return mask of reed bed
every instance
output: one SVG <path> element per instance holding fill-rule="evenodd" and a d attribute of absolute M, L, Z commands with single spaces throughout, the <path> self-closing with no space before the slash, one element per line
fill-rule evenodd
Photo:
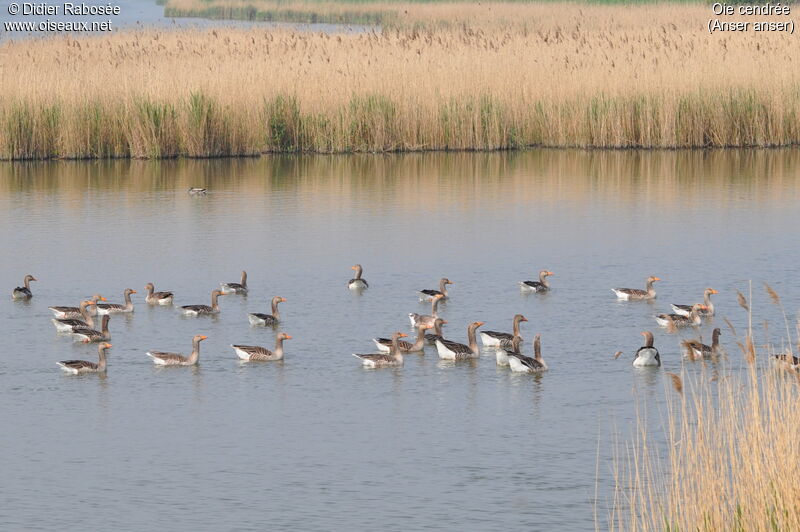
<path fill-rule="evenodd" d="M 800 141 L 799 41 L 778 33 L 709 35 L 702 30 L 708 6 L 668 5 L 626 7 L 561 4 L 491 4 L 487 6 L 463 5 L 462 19 L 492 15 L 481 23 L 379 31 L 354 34 L 313 33 L 281 29 L 122 32 L 106 36 L 60 37 L 0 44 L 0 158 L 206 157 L 252 155 L 267 152 L 359 152 L 510 149 L 532 146 L 626 148 L 673 148 L 794 145 Z M 430 4 L 434 9 L 459 10 L 458 4 Z"/>
<path fill-rule="evenodd" d="M 800 375 L 794 370 L 767 362 L 776 352 L 768 345 L 756 346 L 751 325 L 749 331 L 737 341 L 739 348 L 734 358 L 743 362 L 740 369 L 708 366 L 694 376 L 671 374 L 668 383 L 673 389 L 665 420 L 666 450 L 660 447 L 658 440 L 644 428 L 646 422 L 640 412 L 640 427 L 635 438 L 616 459 L 616 491 L 608 526 L 612 530 L 780 531 L 800 529 L 800 493 L 797 489 L 800 478 L 800 420 L 794 410 L 800 398 Z M 767 286 L 770 297 L 780 305 L 778 295 Z M 746 298 L 740 294 L 740 303 L 749 310 Z M 787 321 L 785 334 L 789 337 L 793 334 Z M 792 352 L 782 346 L 778 352 Z"/>

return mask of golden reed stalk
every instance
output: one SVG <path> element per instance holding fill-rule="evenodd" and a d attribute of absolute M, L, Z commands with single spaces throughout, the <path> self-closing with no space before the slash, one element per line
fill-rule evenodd
<path fill-rule="evenodd" d="M 359 152 L 430 150 L 490 150 L 534 146 L 626 148 L 662 148 L 793 145 L 800 141 L 799 40 L 779 33 L 709 35 L 703 28 L 711 8 L 691 5 L 605 6 L 574 4 L 453 4 L 410 5 L 405 27 L 357 34 L 325 34 L 276 29 L 189 31 L 131 31 L 109 35 L 13 41 L 0 46 L 0 158 L 158 157 L 252 155 L 270 151 Z"/>

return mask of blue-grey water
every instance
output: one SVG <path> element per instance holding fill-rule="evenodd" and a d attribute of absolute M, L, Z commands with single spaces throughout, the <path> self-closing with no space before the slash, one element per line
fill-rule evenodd
<path fill-rule="evenodd" d="M 798 307 L 800 156 L 796 150 L 691 152 L 533 151 L 519 153 L 326 156 L 280 156 L 232 160 L 1 163 L 0 168 L 0 274 L 6 294 L 0 302 L 0 412 L 2 468 L 0 522 L 8 530 L 265 530 L 586 530 L 604 527 L 613 495 L 614 448 L 635 433 L 637 411 L 646 410 L 656 438 L 670 390 L 665 372 L 696 371 L 697 365 L 682 361 L 678 340 L 720 327 L 734 366 L 740 358 L 723 316 L 741 328 L 746 319 L 735 298 L 753 280 L 756 319 L 783 324 L 761 287 L 768 280 L 793 314 Z M 464 342 L 466 323 L 480 319 L 492 330 L 508 330 L 514 313 L 526 314 L 524 351 L 538 331 L 550 371 L 541 376 L 517 375 L 496 366 L 492 350 L 473 363 L 440 363 L 434 348 L 408 357 L 401 369 L 364 370 L 350 353 L 372 351 L 371 338 L 409 330 L 408 313 L 426 310 L 414 291 L 435 286 L 442 275 L 454 281 L 449 302 L 441 308 L 447 337 Z M 137 290 L 133 315 L 112 317 L 108 375 L 68 376 L 55 365 L 62 359 L 95 359 L 95 350 L 55 333 L 47 306 L 74 304 L 98 291 L 118 303 L 126 286 Z M 265 310 L 272 295 L 284 295 L 282 330 L 292 335 L 284 363 L 239 363 L 229 343 L 273 345 L 276 330 L 250 327 L 245 313 Z M 237 281 L 242 268 L 249 272 L 249 296 L 223 296 L 217 318 L 182 318 L 174 307 L 152 308 L 142 302 L 146 282 L 176 293 L 176 305 L 208 302 L 210 291 L 222 281 Z M 698 329 L 674 335 L 658 328 L 651 316 L 675 303 L 697 302 L 708 285 L 716 289 L 717 318 Z M 144 352 L 154 349 L 188 353 L 192 335 L 207 334 L 197 368 L 155 368 Z M 630 361 L 645 329 L 654 330 L 665 367 L 635 370 Z M 656 303 L 617 303 L 610 287 L 642 287 L 648 274 L 661 276 Z M 549 295 L 522 295 L 516 282 L 534 278 L 541 268 L 555 271 Z M 37 277 L 31 302 L 11 302 L 10 293 L 27 272 Z M 360 294 L 345 289 L 354 263 L 362 263 L 371 288 Z M 189 186 L 208 187 L 207 197 L 189 197 Z"/>
<path fill-rule="evenodd" d="M 276 28 L 280 27 L 303 31 L 328 32 L 359 32 L 373 30 L 368 26 L 314 23 L 310 24 L 265 22 L 229 20 L 214 20 L 198 18 L 168 17 L 164 16 L 164 7 L 151 0 L 112 0 L 101 2 L 96 0 L 81 2 L 0 0 L 0 41 L 34 37 L 46 37 L 56 35 L 55 24 L 64 23 L 74 26 L 79 22 L 90 24 L 111 21 L 110 31 L 138 29 L 200 29 L 212 27 L 253 28 Z M 68 3 L 78 5 L 119 7 L 119 15 L 82 15 L 66 14 L 63 7 Z M 59 9 L 55 15 L 45 11 L 24 11 L 26 5 L 35 6 L 46 6 Z M 7 25 L 21 22 L 34 24 L 33 30 Z M 75 34 L 104 34 L 107 30 L 90 32 L 82 31 L 69 32 Z M 12 5 L 19 6 L 19 11 L 14 15 Z"/>

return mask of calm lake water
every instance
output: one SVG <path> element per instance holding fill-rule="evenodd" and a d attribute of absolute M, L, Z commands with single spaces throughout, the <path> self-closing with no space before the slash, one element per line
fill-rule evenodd
<path fill-rule="evenodd" d="M 6 31 L 5 22 L 33 22 L 37 24 L 51 22 L 74 22 L 78 21 L 90 23 L 95 22 L 101 23 L 111 19 L 113 31 L 125 29 L 176 29 L 220 27 L 253 28 L 273 28 L 282 27 L 305 31 L 328 32 L 358 32 L 372 30 L 369 26 L 329 24 L 303 24 L 256 22 L 229 20 L 212 20 L 197 18 L 177 18 L 164 16 L 164 7 L 151 0 L 111 0 L 107 2 L 83 2 L 88 5 L 104 6 L 108 5 L 120 7 L 120 14 L 108 16 L 89 16 L 67 15 L 63 13 L 64 2 L 24 2 L 20 0 L 0 0 L 0 44 L 5 40 L 49 36 L 55 33 L 40 31 L 29 32 L 21 31 Z M 9 6 L 13 3 L 20 5 L 26 4 L 59 6 L 58 15 L 36 14 L 24 15 L 22 10 L 16 15 L 9 15 Z M 81 2 L 71 2 L 76 6 Z"/>
<path fill-rule="evenodd" d="M 0 276 L 5 286 L 1 305 L 0 404 L 2 468 L 0 523 L 9 529 L 320 530 L 588 530 L 604 523 L 612 496 L 614 448 L 633 434 L 638 407 L 657 429 L 671 394 L 665 372 L 696 372 L 698 365 L 681 362 L 679 339 L 720 327 L 734 367 L 740 358 L 723 316 L 740 328 L 746 321 L 735 295 L 753 280 L 755 316 L 778 324 L 779 318 L 760 287 L 768 280 L 792 312 L 798 308 L 800 154 L 796 150 L 644 153 L 551 150 L 516 153 L 268 157 L 232 160 L 1 163 L 0 168 Z M 551 371 L 539 377 L 509 374 L 488 350 L 476 363 L 440 363 L 434 349 L 408 357 L 402 369 L 364 370 L 350 353 L 372 351 L 372 338 L 410 329 L 406 313 L 426 310 L 414 291 L 435 286 L 442 275 L 454 281 L 449 302 L 442 309 L 448 338 L 464 341 L 467 322 L 483 320 L 491 330 L 508 330 L 514 313 L 526 314 L 524 351 L 538 331 Z M 138 290 L 134 315 L 112 318 L 108 376 L 67 376 L 55 364 L 59 359 L 95 359 L 95 349 L 56 335 L 47 306 L 73 304 L 97 291 L 118 303 L 126 286 Z M 272 295 L 284 296 L 282 329 L 292 335 L 284 363 L 241 364 L 228 346 L 233 343 L 273 345 L 276 331 L 248 326 L 246 312 L 264 312 Z M 182 318 L 174 307 L 150 308 L 142 302 L 146 282 L 176 292 L 176 305 L 206 303 L 220 281 L 237 281 L 242 268 L 249 272 L 250 296 L 224 296 L 218 318 Z M 699 300 L 706 285 L 716 288 L 717 318 L 697 331 L 671 335 L 656 326 L 652 314 Z M 192 335 L 207 334 L 197 368 L 155 368 L 145 353 L 149 349 L 188 352 Z M 633 369 L 631 359 L 645 329 L 654 330 L 665 366 L 659 369 Z M 648 274 L 662 277 L 656 303 L 617 303 L 610 287 L 642 287 Z M 550 295 L 521 295 L 516 282 L 534 278 L 541 268 L 555 271 Z M 38 277 L 30 303 L 11 302 L 9 294 L 27 272 Z M 362 263 L 371 288 L 360 295 L 345 289 L 354 263 Z M 208 187 L 208 196 L 187 196 L 189 186 Z"/>

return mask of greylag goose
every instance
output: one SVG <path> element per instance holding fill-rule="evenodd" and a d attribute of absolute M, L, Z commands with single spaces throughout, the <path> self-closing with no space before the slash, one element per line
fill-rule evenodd
<path fill-rule="evenodd" d="M 446 286 L 454 284 L 447 278 L 440 279 L 439 290 L 429 289 L 420 290 L 419 292 L 421 301 L 430 300 L 434 297 L 438 295 L 442 295 L 444 300 L 448 298 L 448 292 Z"/>
<path fill-rule="evenodd" d="M 62 306 L 53 306 L 48 307 L 54 314 L 55 318 L 62 319 L 82 319 L 84 316 L 80 307 Z M 91 299 L 91 303 L 95 304 L 99 301 L 107 301 L 104 297 L 99 294 L 95 294 Z M 86 309 L 91 316 L 97 315 L 97 310 L 95 305 L 93 305 L 91 310 Z"/>
<path fill-rule="evenodd" d="M 173 303 L 174 294 L 170 291 L 155 291 L 154 283 L 148 283 L 144 286 L 147 292 L 145 299 L 146 303 L 153 305 L 169 305 Z"/>
<path fill-rule="evenodd" d="M 476 329 L 485 323 L 478 321 L 470 324 L 467 329 L 468 345 L 442 339 L 436 341 L 436 345 L 439 358 L 449 360 L 456 360 L 473 359 L 479 357 L 479 351 L 476 339 Z"/>
<path fill-rule="evenodd" d="M 519 283 L 521 288 L 525 291 L 538 292 L 545 292 L 550 290 L 550 286 L 547 277 L 555 274 L 548 270 L 542 270 L 539 274 L 539 281 L 523 281 Z"/>
<path fill-rule="evenodd" d="M 657 349 L 653 346 L 654 338 L 652 332 L 648 331 L 645 331 L 641 333 L 645 338 L 645 345 L 639 348 L 636 353 L 633 361 L 633 365 L 638 367 L 649 366 L 660 366 L 661 364 L 660 355 Z"/>
<path fill-rule="evenodd" d="M 616 295 L 618 299 L 625 300 L 651 300 L 656 298 L 656 292 L 653 286 L 653 282 L 661 281 L 660 277 L 652 276 L 647 279 L 645 290 L 628 288 L 613 288 L 612 290 Z"/>
<path fill-rule="evenodd" d="M 153 359 L 154 364 L 166 366 L 189 366 L 198 364 L 200 349 L 200 342 L 208 338 L 204 335 L 195 335 L 192 340 L 192 345 L 193 349 L 191 353 L 188 357 L 181 354 L 156 351 L 149 351 L 145 354 Z"/>
<path fill-rule="evenodd" d="M 711 294 L 718 294 L 718 291 L 712 288 L 706 288 L 704 291 L 703 305 L 708 308 L 699 312 L 700 317 L 713 316 L 715 311 L 714 306 L 711 300 Z M 692 305 L 684 305 L 672 304 L 671 306 L 674 312 L 677 314 L 689 317 L 692 310 Z"/>
<path fill-rule="evenodd" d="M 705 306 L 701 304 L 694 304 L 689 316 L 685 316 L 678 314 L 660 314 L 655 316 L 655 320 L 659 325 L 667 327 L 684 327 L 692 325 L 700 325 L 702 322 L 699 312 L 705 310 Z"/>
<path fill-rule="evenodd" d="M 514 316 L 512 324 L 513 334 L 509 333 L 492 331 L 481 331 L 480 335 L 483 346 L 504 347 L 510 347 L 513 339 L 516 337 L 521 337 L 520 332 L 520 322 L 529 320 L 522 315 L 518 314 Z"/>
<path fill-rule="evenodd" d="M 103 342 L 98 345 L 98 351 L 99 361 L 96 363 L 88 361 L 78 360 L 71 360 L 56 362 L 64 371 L 75 375 L 79 374 L 94 373 L 101 373 L 106 371 L 106 350 L 113 347 L 111 343 Z"/>
<path fill-rule="evenodd" d="M 513 354 L 517 354 L 521 352 L 520 347 L 522 340 L 521 336 L 516 336 L 512 339 L 510 347 L 496 350 L 496 364 L 499 366 L 509 366 L 509 356 Z"/>
<path fill-rule="evenodd" d="M 203 196 L 207 194 L 207 190 L 206 188 L 196 187 L 192 187 L 188 189 L 188 194 L 194 196 Z"/>
<path fill-rule="evenodd" d="M 709 358 L 714 358 L 725 354 L 724 350 L 718 341 L 721 334 L 720 328 L 715 328 L 712 333 L 712 344 L 709 346 L 696 339 L 685 340 L 681 342 L 685 356 L 690 359 Z"/>
<path fill-rule="evenodd" d="M 449 323 L 441 318 L 437 318 L 434 320 L 434 324 L 433 328 L 434 332 L 425 334 L 424 336 L 426 344 L 430 345 L 434 345 L 436 340 L 443 339 L 442 325 Z"/>
<path fill-rule="evenodd" d="M 283 341 L 292 339 L 291 335 L 282 332 L 277 335 L 275 349 L 271 351 L 263 347 L 257 346 L 235 345 L 230 345 L 234 350 L 240 359 L 244 361 L 275 361 L 282 360 L 284 356 Z"/>
<path fill-rule="evenodd" d="M 355 277 L 351 279 L 348 283 L 348 288 L 352 290 L 368 288 L 368 284 L 366 280 L 361 278 L 363 271 L 363 267 L 359 264 L 354 265 L 350 268 L 356 272 Z"/>
<path fill-rule="evenodd" d="M 247 294 L 248 290 L 247 283 L 247 275 L 246 271 L 242 271 L 240 283 L 231 282 L 231 283 L 220 283 L 221 293 L 226 294 Z"/>
<path fill-rule="evenodd" d="M 793 355 L 790 350 L 786 352 L 780 353 L 772 355 L 772 359 L 778 369 L 785 369 L 795 371 L 800 370 L 800 357 Z"/>
<path fill-rule="evenodd" d="M 428 328 L 434 327 L 435 320 L 439 317 L 437 313 L 438 311 L 438 304 L 443 298 L 442 294 L 432 297 L 431 304 L 431 315 L 423 315 L 416 313 L 410 313 L 408 314 L 412 327 L 416 328 L 420 324 L 424 325 Z"/>
<path fill-rule="evenodd" d="M 86 343 L 102 341 L 107 341 L 111 339 L 108 325 L 111 317 L 107 314 L 103 316 L 101 324 L 102 330 L 98 331 L 91 328 L 81 327 L 72 328 L 71 334 L 76 338 Z"/>
<path fill-rule="evenodd" d="M 425 330 L 431 328 L 421 324 L 417 326 L 417 336 L 415 342 L 413 343 L 406 341 L 398 341 L 398 349 L 404 353 L 414 353 L 423 352 L 425 340 Z M 376 345 L 379 352 L 386 353 L 390 352 L 392 344 L 392 339 L 386 338 L 376 338 L 372 340 Z"/>
<path fill-rule="evenodd" d="M 540 338 L 541 334 L 536 334 L 533 345 L 534 349 L 534 357 L 530 357 L 517 353 L 508 353 L 508 357 L 510 369 L 514 372 L 527 373 L 540 373 L 546 371 L 548 368 L 541 354 Z"/>
<path fill-rule="evenodd" d="M 220 311 L 218 303 L 218 297 L 225 294 L 216 289 L 211 292 L 211 306 L 203 305 L 191 305 L 181 306 L 180 308 L 183 315 L 190 316 L 211 315 L 218 314 Z"/>
<path fill-rule="evenodd" d="M 26 300 L 31 299 L 33 295 L 30 289 L 30 281 L 38 281 L 35 277 L 29 274 L 24 277 L 24 278 L 22 287 L 16 287 L 12 292 L 12 299 L 17 300 Z"/>
<path fill-rule="evenodd" d="M 94 321 L 92 315 L 87 308 L 96 304 L 88 300 L 81 302 L 79 310 L 83 319 L 67 318 L 62 319 L 56 318 L 52 318 L 51 321 L 59 332 L 72 332 L 76 328 L 81 328 L 92 329 L 94 326 Z"/>
<path fill-rule="evenodd" d="M 395 332 L 392 336 L 392 344 L 388 354 L 381 353 L 373 354 L 352 354 L 362 361 L 363 366 L 372 368 L 390 366 L 399 366 L 403 365 L 403 354 L 398 345 L 399 338 L 408 336 L 401 332 Z"/>
<path fill-rule="evenodd" d="M 278 304 L 282 302 L 286 302 L 285 298 L 278 296 L 274 296 L 271 301 L 271 308 L 272 314 L 258 313 L 249 313 L 248 318 L 251 325 L 275 325 L 280 321 L 280 316 L 278 308 Z"/>
<path fill-rule="evenodd" d="M 127 288 L 123 291 L 125 304 L 123 305 L 118 304 L 100 303 L 97 304 L 97 313 L 100 315 L 127 313 L 133 312 L 134 308 L 131 298 L 131 294 L 137 293 L 137 291 L 131 288 Z"/>

